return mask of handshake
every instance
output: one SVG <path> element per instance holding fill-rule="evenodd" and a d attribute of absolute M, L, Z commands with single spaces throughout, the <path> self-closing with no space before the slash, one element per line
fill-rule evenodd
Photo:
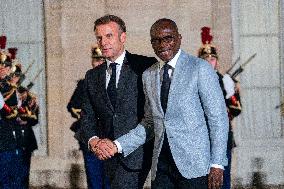
<path fill-rule="evenodd" d="M 89 148 L 98 158 L 98 159 L 102 160 L 106 160 L 112 157 L 117 153 L 118 153 L 118 149 L 115 143 L 109 139 L 106 138 L 102 139 L 101 139 L 97 137 L 92 139 L 89 142 Z"/>

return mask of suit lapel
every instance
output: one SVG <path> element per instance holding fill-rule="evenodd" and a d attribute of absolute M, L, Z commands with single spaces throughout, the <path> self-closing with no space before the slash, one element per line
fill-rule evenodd
<path fill-rule="evenodd" d="M 185 74 L 186 70 L 186 69 L 184 68 L 189 67 L 184 64 L 189 64 L 186 54 L 182 51 L 177 61 L 174 71 L 174 73 L 172 77 L 169 93 L 167 107 L 167 109 L 170 109 L 173 104 L 171 104 L 176 102 L 175 97 L 178 96 L 174 93 L 181 91 L 179 90 L 184 90 L 179 86 L 183 86 L 181 82 L 185 79 L 183 78 Z M 168 113 L 168 110 L 167 111 Z"/>
<path fill-rule="evenodd" d="M 155 66 L 156 66 L 155 69 L 154 68 L 151 72 L 150 80 L 151 78 L 151 90 L 157 91 L 153 94 L 158 94 L 153 96 L 154 98 L 154 100 L 157 104 L 159 111 L 162 115 L 164 115 L 163 110 L 161 104 L 160 96 L 161 94 L 161 74 L 160 72 L 162 71 L 161 68 L 159 61 Z"/>
<path fill-rule="evenodd" d="M 130 83 L 129 81 L 134 78 L 132 78 L 133 74 L 133 72 L 130 67 L 129 65 L 130 63 L 127 58 L 128 54 L 127 52 L 123 62 L 122 66 L 118 83 L 117 92 L 117 100 L 123 98 L 124 94 L 125 94 L 125 90 L 129 84 Z M 128 93 L 132 91 L 127 91 Z"/>
<path fill-rule="evenodd" d="M 116 100 L 122 99 L 125 93 L 125 88 L 128 88 L 125 86 L 128 86 L 130 82 L 129 82 L 132 78 L 133 72 L 130 67 L 129 64 L 130 64 L 127 59 L 127 56 L 129 56 L 129 54 L 127 51 L 124 59 L 120 73 L 118 82 L 117 87 L 117 96 Z M 103 71 L 103 68 L 100 72 L 100 78 L 104 78 L 103 81 L 104 82 L 101 82 L 100 88 L 104 91 L 105 95 L 103 95 L 105 101 L 108 107 L 109 106 L 114 113 L 115 109 L 112 105 L 107 93 L 106 86 L 106 72 L 107 66 L 106 64 Z M 132 91 L 128 91 L 126 92 L 130 92 Z"/>

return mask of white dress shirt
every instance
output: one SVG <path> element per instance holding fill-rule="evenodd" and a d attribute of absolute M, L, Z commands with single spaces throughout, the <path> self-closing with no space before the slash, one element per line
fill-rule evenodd
<path fill-rule="evenodd" d="M 116 88 L 119 80 L 119 79 L 121 71 L 121 70 L 123 63 L 126 53 L 125 49 L 122 54 L 113 62 L 109 61 L 111 60 L 106 59 L 107 64 L 106 77 L 106 89 L 110 80 L 111 74 L 111 70 L 110 65 L 111 63 L 115 63 L 117 64 L 116 67 Z"/>

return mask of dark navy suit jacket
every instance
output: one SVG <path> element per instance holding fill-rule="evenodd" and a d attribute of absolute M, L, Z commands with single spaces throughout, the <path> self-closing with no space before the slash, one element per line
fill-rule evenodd
<path fill-rule="evenodd" d="M 132 129 L 135 128 L 142 119 L 144 115 L 144 100 L 145 102 L 142 83 L 142 73 L 149 67 L 157 61 L 156 59 L 139 55 L 131 54 L 127 52 L 122 66 L 119 81 L 117 87 L 117 94 L 116 107 L 112 107 L 112 105 L 106 91 L 106 74 L 107 64 L 105 63 L 93 69 L 89 70 L 86 74 L 84 95 L 85 95 L 82 111 L 82 117 L 81 124 L 82 124 L 81 135 L 83 132 L 83 139 L 86 144 L 92 136 L 97 136 L 101 138 L 106 138 L 115 139 L 127 133 Z M 150 169 L 152 153 L 151 145 L 148 143 L 138 149 L 128 157 L 124 158 L 120 156 L 108 160 L 105 164 L 109 164 L 112 168 L 116 167 L 116 164 L 121 165 L 127 170 L 132 171 L 138 171 L 142 169 Z"/>

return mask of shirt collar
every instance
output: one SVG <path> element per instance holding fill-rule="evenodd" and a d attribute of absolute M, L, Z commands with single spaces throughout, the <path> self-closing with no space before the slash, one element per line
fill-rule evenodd
<path fill-rule="evenodd" d="M 126 54 L 126 53 L 125 49 L 122 54 L 113 62 L 117 63 L 120 67 L 122 65 Z M 110 63 L 114 63 L 110 61 L 111 60 L 106 59 L 107 65 L 109 68 Z"/>
<path fill-rule="evenodd" d="M 181 49 L 179 49 L 179 50 L 175 56 L 173 56 L 175 57 L 171 59 L 168 63 L 168 66 L 169 64 L 172 68 L 176 68 L 175 67 L 177 63 L 177 61 L 181 53 Z M 162 68 L 165 64 L 165 62 L 160 62 L 160 68 Z"/>

